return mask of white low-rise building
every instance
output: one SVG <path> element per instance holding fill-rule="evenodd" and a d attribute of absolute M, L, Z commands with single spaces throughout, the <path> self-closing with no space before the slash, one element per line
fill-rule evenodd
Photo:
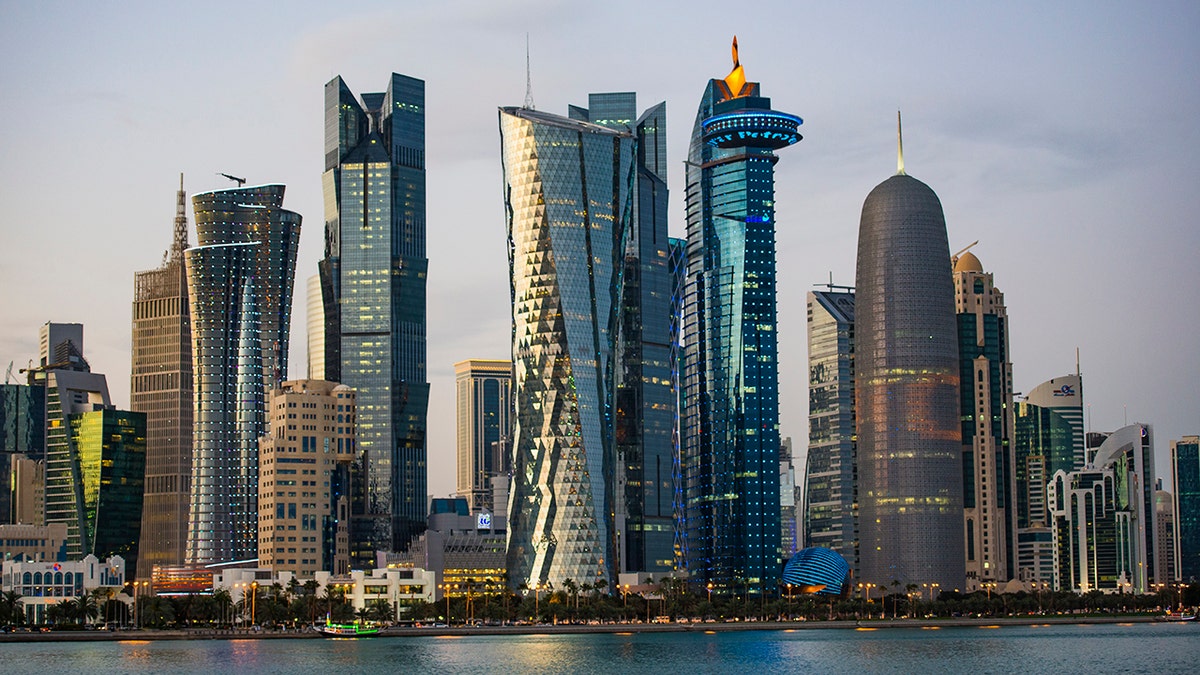
<path fill-rule="evenodd" d="M 50 562 L 4 561 L 0 575 L 0 588 L 5 592 L 14 591 L 20 593 L 27 624 L 45 624 L 48 607 L 100 589 L 109 589 L 114 596 L 121 591 L 125 584 L 125 560 L 120 556 L 113 556 L 104 561 L 91 554 L 78 561 Z"/>
<path fill-rule="evenodd" d="M 318 593 L 324 593 L 326 588 L 332 588 L 343 594 L 356 611 L 364 609 L 377 600 L 386 600 L 401 619 L 402 612 L 396 611 L 403 605 L 417 601 L 434 602 L 437 584 L 435 571 L 418 568 L 388 568 L 371 570 L 352 570 L 349 574 L 336 576 L 326 572 L 317 572 L 315 578 L 319 585 Z"/>

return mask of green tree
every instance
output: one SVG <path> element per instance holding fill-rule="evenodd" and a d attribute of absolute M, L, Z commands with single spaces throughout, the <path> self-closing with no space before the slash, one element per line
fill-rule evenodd
<path fill-rule="evenodd" d="M 25 614 L 21 594 L 14 590 L 0 593 L 0 625 L 9 626 L 14 626 L 23 624 L 25 619 Z"/>
<path fill-rule="evenodd" d="M 79 623 L 85 625 L 91 622 L 99 615 L 100 607 L 96 594 L 92 593 L 84 593 L 74 598 L 71 602 L 71 611 L 70 618 Z"/>

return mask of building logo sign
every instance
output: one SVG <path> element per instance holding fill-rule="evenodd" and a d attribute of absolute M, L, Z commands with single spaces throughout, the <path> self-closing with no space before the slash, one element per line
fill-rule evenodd
<path fill-rule="evenodd" d="M 1070 385 L 1065 384 L 1060 388 L 1052 393 L 1054 397 L 1071 397 L 1075 396 L 1075 392 L 1074 388 Z"/>

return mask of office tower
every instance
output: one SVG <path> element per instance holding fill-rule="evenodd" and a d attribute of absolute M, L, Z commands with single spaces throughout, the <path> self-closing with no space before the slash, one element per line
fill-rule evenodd
<path fill-rule="evenodd" d="M 307 366 L 306 371 L 308 379 L 321 379 L 325 373 L 325 319 L 326 315 L 321 286 L 321 278 L 319 274 L 309 276 L 306 285 L 306 326 Z"/>
<path fill-rule="evenodd" d="M 31 521 L 18 519 L 16 501 L 24 486 L 16 477 L 17 467 L 24 461 L 42 461 L 44 456 L 45 412 L 45 389 L 43 385 L 0 384 L 0 525 L 22 522 L 33 525 Z"/>
<path fill-rule="evenodd" d="M 341 575 L 349 572 L 349 471 L 354 456 L 356 401 L 355 392 L 347 386 L 320 380 L 285 381 L 271 393 L 269 407 L 269 431 L 260 441 L 258 493 L 258 564 L 276 572 L 287 571 L 300 578 L 311 578 L 319 570 Z"/>
<path fill-rule="evenodd" d="M 828 290 L 809 292 L 807 299 L 809 394 L 809 424 L 808 459 L 804 475 L 806 487 L 802 512 L 804 523 L 804 547 L 822 547 L 838 552 L 857 573 L 858 566 L 855 415 L 854 399 L 855 373 L 855 297 L 852 289 L 830 285 Z"/>
<path fill-rule="evenodd" d="M 1012 474 L 1011 434 L 1012 386 L 1007 317 L 1003 294 L 995 287 L 993 274 L 984 272 L 978 257 L 965 249 L 952 259 L 960 361 L 960 394 L 962 441 L 964 523 L 967 590 L 976 590 L 983 584 L 1006 581 L 1012 577 L 1016 540 L 1011 509 L 1014 488 Z"/>
<path fill-rule="evenodd" d="M 942 590 L 963 589 L 965 579 L 961 439 L 959 415 L 959 359 L 953 283 L 945 222 L 939 198 L 927 185 L 905 174 L 901 151 L 896 174 L 874 188 L 865 201 L 860 223 L 856 277 L 856 413 L 861 580 L 876 584 L 937 583 Z"/>
<path fill-rule="evenodd" d="M 66 369 L 76 369 L 87 366 L 83 356 L 83 324 L 46 322 L 41 328 L 39 334 L 39 364 L 44 371 L 55 368 Z"/>
<path fill-rule="evenodd" d="M 190 313 L 187 292 L 184 252 L 188 245 L 186 198 L 181 174 L 177 197 L 172 244 L 159 268 L 135 273 L 135 294 L 133 305 L 130 404 L 131 410 L 146 414 L 145 493 L 140 542 L 136 567 L 127 559 L 139 579 L 149 579 L 154 565 L 179 566 L 184 562 L 190 492 L 193 421 L 193 393 Z"/>
<path fill-rule="evenodd" d="M 1156 548 L 1154 577 L 1156 585 L 1168 585 L 1178 579 L 1176 564 L 1177 550 L 1175 537 L 1174 501 L 1171 493 L 1161 489 L 1162 479 L 1158 479 L 1155 494 L 1156 528 Z"/>
<path fill-rule="evenodd" d="M 672 510 L 674 525 L 673 548 L 675 570 L 686 569 L 686 505 L 684 499 L 682 467 L 682 433 L 680 418 L 683 407 L 681 382 L 682 362 L 681 334 L 683 319 L 683 296 L 686 285 L 686 239 L 670 237 L 668 241 L 669 266 L 671 275 L 670 323 L 669 330 L 670 349 L 669 362 L 673 408 L 672 463 Z"/>
<path fill-rule="evenodd" d="M 515 410 L 507 555 L 510 586 L 552 584 L 559 588 L 565 580 L 613 585 L 619 565 L 614 523 L 615 444 L 613 410 L 618 370 L 617 338 L 622 297 L 622 261 L 633 208 L 635 138 L 633 133 L 529 109 L 509 107 L 499 110 L 506 221 L 509 242 Z"/>
<path fill-rule="evenodd" d="M 146 414 L 107 408 L 69 415 L 72 474 L 74 485 L 74 515 L 66 520 L 68 527 L 68 550 L 74 559 L 90 554 L 103 558 L 118 554 L 131 565 L 135 565 L 138 557 L 143 504 L 146 438 Z M 62 520 L 46 518 L 48 523 Z"/>
<path fill-rule="evenodd" d="M 1174 510 L 1175 518 L 1174 531 L 1177 553 L 1175 568 L 1177 579 L 1189 582 L 1200 577 L 1200 436 L 1191 435 L 1171 442 L 1171 459 L 1174 490 Z"/>
<path fill-rule="evenodd" d="M 686 164 L 687 282 L 684 299 L 683 412 L 683 470 L 686 495 L 687 566 L 694 584 L 732 593 L 735 585 L 759 594 L 775 591 L 781 568 L 777 457 L 779 445 L 774 186 L 773 170 L 778 150 L 800 141 L 801 118 L 774 110 L 756 82 L 747 82 L 734 39 L 733 69 L 725 79 L 710 79 L 701 98 Z"/>
<path fill-rule="evenodd" d="M 14 523 L 37 525 L 43 525 L 45 521 L 44 514 L 45 460 L 36 460 L 17 455 L 13 460 L 11 467 L 11 495 L 12 505 L 11 516 Z"/>
<path fill-rule="evenodd" d="M 1153 433 L 1147 424 L 1131 424 L 1108 435 L 1095 451 L 1094 460 L 1078 470 L 1056 472 L 1046 490 L 1058 549 L 1057 588 L 1082 593 L 1097 590 L 1140 594 L 1151 592 L 1157 551 L 1157 532 L 1154 488 Z"/>
<path fill-rule="evenodd" d="M 802 547 L 802 529 L 797 529 L 800 522 L 797 516 L 797 498 L 801 491 L 797 488 L 795 467 L 793 463 L 792 442 L 789 437 L 781 440 L 779 460 L 779 472 L 780 488 L 779 497 L 780 513 L 781 553 L 784 558 L 789 558 Z"/>
<path fill-rule="evenodd" d="M 1011 452 L 1013 464 L 1013 524 L 1016 541 L 1015 564 L 1009 576 L 1026 581 L 1053 585 L 1057 574 L 1055 566 L 1055 537 L 1046 499 L 1046 485 L 1058 471 L 1073 471 L 1083 468 L 1084 450 L 1082 393 L 1079 375 L 1066 375 L 1036 386 L 1024 400 L 1016 402 L 1014 409 Z"/>
<path fill-rule="evenodd" d="M 666 102 L 653 106 L 637 117 L 636 93 L 590 93 L 588 107 L 570 106 L 569 117 L 636 135 L 636 182 L 633 195 L 635 217 L 630 221 L 623 256 L 623 284 L 617 358 L 615 419 L 617 463 L 615 517 L 620 571 L 667 572 L 674 568 L 673 481 L 672 477 L 675 398 L 671 388 L 670 323 L 672 283 L 667 228 Z"/>
<path fill-rule="evenodd" d="M 185 563 L 192 565 L 245 560 L 257 557 L 258 438 L 266 431 L 266 391 L 273 389 L 286 371 L 293 281 L 301 215 L 282 208 L 285 187 L 277 184 L 202 192 L 192 197 L 199 245 L 185 250 L 192 342 L 194 389 L 194 427 L 189 519 Z"/>
<path fill-rule="evenodd" d="M 356 566 L 373 564 L 375 551 L 401 551 L 426 525 L 427 476 L 426 423 L 429 389 L 426 377 L 426 297 L 425 110 L 424 81 L 392 73 L 386 92 L 363 94 L 359 101 L 339 76 L 325 84 L 325 170 L 322 181 L 325 198 L 326 250 L 320 268 L 326 331 L 324 379 L 343 383 L 357 391 L 359 429 L 353 479 L 357 496 L 352 499 L 351 556 Z"/>
<path fill-rule="evenodd" d="M 457 410 L 457 490 L 459 496 L 465 498 L 473 511 L 486 510 L 493 513 L 496 507 L 492 499 L 492 477 L 504 471 L 503 463 L 497 461 L 494 445 L 512 436 L 512 361 L 471 359 L 455 363 Z"/>

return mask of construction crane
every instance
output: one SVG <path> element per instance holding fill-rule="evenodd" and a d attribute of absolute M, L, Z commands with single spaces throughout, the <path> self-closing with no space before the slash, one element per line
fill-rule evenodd
<path fill-rule="evenodd" d="M 246 182 L 246 178 L 238 177 L 230 174 L 218 172 L 218 176 L 219 175 L 237 183 L 239 188 L 243 186 Z"/>
<path fill-rule="evenodd" d="M 956 263 L 960 256 L 979 243 L 979 240 L 975 240 L 975 241 L 963 248 L 958 251 L 951 256 L 951 260 L 952 264 Z"/>

